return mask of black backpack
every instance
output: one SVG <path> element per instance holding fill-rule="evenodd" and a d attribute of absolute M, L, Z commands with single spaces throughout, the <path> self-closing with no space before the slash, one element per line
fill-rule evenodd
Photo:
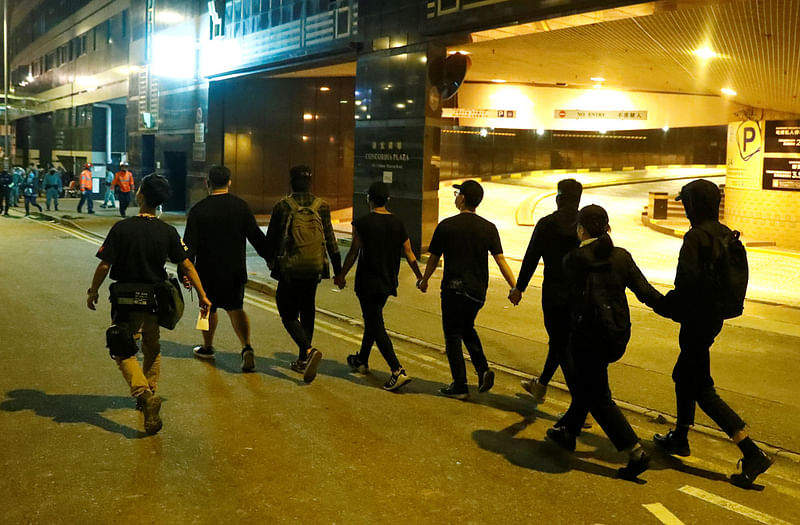
<path fill-rule="evenodd" d="M 585 286 L 582 295 L 580 308 L 576 321 L 576 331 L 582 337 L 594 342 L 604 353 L 605 360 L 609 363 L 617 361 L 623 356 L 631 335 L 630 314 L 624 287 L 618 280 L 612 271 L 610 262 L 591 265 L 587 274 Z"/>
<path fill-rule="evenodd" d="M 709 298 L 713 312 L 724 319 L 729 319 L 742 315 L 749 276 L 749 269 L 746 250 L 739 238 L 740 232 L 733 230 L 727 230 L 721 235 L 716 235 L 698 226 L 697 229 L 707 234 L 711 240 L 710 246 L 701 248 L 701 275 L 703 286 L 703 293 Z"/>

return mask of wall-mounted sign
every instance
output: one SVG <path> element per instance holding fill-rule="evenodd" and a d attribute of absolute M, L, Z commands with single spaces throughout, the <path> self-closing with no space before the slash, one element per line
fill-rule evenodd
<path fill-rule="evenodd" d="M 741 122 L 733 122 L 728 125 L 726 186 L 727 188 L 758 190 L 762 188 L 762 148 L 763 140 L 760 123 L 755 121 L 743 121 Z"/>
<path fill-rule="evenodd" d="M 800 191 L 800 121 L 766 121 L 764 132 L 764 154 L 762 188 L 770 190 L 781 190 Z"/>
<path fill-rule="evenodd" d="M 585 119 L 600 120 L 647 120 L 648 111 L 644 110 L 602 110 L 556 109 L 554 112 L 554 119 L 574 119 L 581 120 Z"/>
<path fill-rule="evenodd" d="M 516 118 L 516 110 L 510 109 L 482 109 L 460 108 L 442 108 L 442 118 L 472 118 L 476 119 L 481 118 L 487 119 L 506 118 Z"/>

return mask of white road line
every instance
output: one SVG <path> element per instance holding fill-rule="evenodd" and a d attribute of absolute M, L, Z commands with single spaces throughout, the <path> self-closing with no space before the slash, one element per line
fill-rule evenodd
<path fill-rule="evenodd" d="M 650 512 L 662 523 L 666 525 L 683 525 L 685 524 L 660 503 L 654 503 L 652 504 L 643 504 L 643 507 Z"/>
<path fill-rule="evenodd" d="M 705 491 L 701 489 L 687 485 L 680 488 L 679 491 L 695 497 L 723 508 L 767 525 L 793 525 L 788 522 L 742 505 Z"/>

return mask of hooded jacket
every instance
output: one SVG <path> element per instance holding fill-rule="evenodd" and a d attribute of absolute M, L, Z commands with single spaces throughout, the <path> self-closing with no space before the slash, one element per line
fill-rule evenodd
<path fill-rule="evenodd" d="M 679 256 L 674 284 L 675 288 L 667 293 L 664 300 L 655 311 L 680 323 L 692 319 L 708 319 L 715 318 L 714 309 L 708 295 L 702 291 L 706 289 L 702 269 L 703 253 L 710 253 L 714 238 L 730 235 L 731 230 L 719 222 L 719 208 L 721 196 L 718 186 L 710 181 L 699 179 L 686 184 L 681 190 L 678 198 L 683 202 L 686 215 L 692 227 L 684 236 Z"/>

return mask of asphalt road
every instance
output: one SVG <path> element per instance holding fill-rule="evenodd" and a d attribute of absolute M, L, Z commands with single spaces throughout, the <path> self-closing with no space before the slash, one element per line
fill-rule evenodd
<path fill-rule="evenodd" d="M 216 363 L 201 362 L 191 357 L 191 346 L 200 340 L 193 328 L 194 304 L 187 307 L 187 320 L 162 336 L 162 382 L 164 429 L 157 436 L 146 436 L 122 377 L 102 346 L 110 312 L 105 300 L 95 313 L 85 308 L 85 293 L 96 261 L 92 242 L 32 220 L 0 219 L 0 360 L 4 372 L 0 381 L 0 523 L 371 523 L 390 521 L 414 523 L 800 523 L 800 466 L 783 457 L 758 481 L 763 490 L 740 490 L 725 481 L 740 454 L 730 443 L 698 433 L 692 435 L 693 457 L 681 462 L 654 454 L 653 465 L 638 484 L 613 479 L 624 460 L 597 428 L 581 437 L 576 454 L 563 453 L 542 436 L 566 405 L 567 396 L 556 389 L 538 409 L 519 390 L 517 378 L 500 372 L 495 389 L 466 403 L 439 397 L 435 391 L 450 379 L 445 359 L 434 349 L 397 340 L 398 355 L 415 380 L 398 395 L 379 389 L 388 372 L 375 351 L 371 376 L 352 375 L 343 360 L 359 346 L 359 327 L 320 316 L 314 342 L 325 354 L 317 380 L 309 386 L 287 368 L 293 354 L 270 297 L 248 293 L 247 306 L 253 326 L 258 372 L 246 375 L 239 372 L 238 345 L 229 325 L 221 319 Z M 652 433 L 665 428 L 640 415 L 628 415 L 650 451 Z M 419 313 L 405 320 L 413 325 L 422 317 Z"/>

